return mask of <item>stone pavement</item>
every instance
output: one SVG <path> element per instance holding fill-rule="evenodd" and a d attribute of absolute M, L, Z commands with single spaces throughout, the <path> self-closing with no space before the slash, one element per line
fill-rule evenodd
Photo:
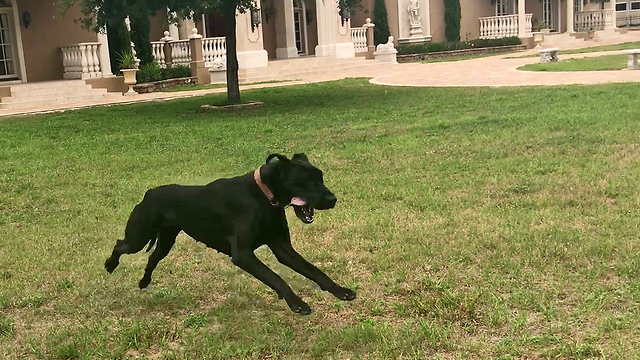
<path fill-rule="evenodd" d="M 469 86 L 486 86 L 490 87 L 583 84 L 597 84 L 617 82 L 640 82 L 640 71 L 621 70 L 617 71 L 552 72 L 521 71 L 516 69 L 522 65 L 539 62 L 539 57 L 515 58 L 510 57 L 537 54 L 539 50 L 533 49 L 517 54 L 504 54 L 468 60 L 436 63 L 418 63 L 398 64 L 376 63 L 356 69 L 338 70 L 326 74 L 303 76 L 300 80 L 275 83 L 269 83 L 249 85 L 241 85 L 241 91 L 250 89 L 286 86 L 343 79 L 349 77 L 369 77 L 371 83 L 380 85 L 426 87 Z M 0 117 L 7 116 L 64 111 L 95 106 L 106 106 L 142 102 L 161 101 L 226 92 L 225 88 L 193 90 L 177 92 L 159 92 L 119 98 L 115 100 L 105 100 L 23 111 L 0 110 Z M 591 42 L 580 42 L 572 44 L 570 48 L 594 46 L 630 41 L 640 41 L 640 32 L 622 39 L 618 38 L 609 41 Z M 606 54 L 627 53 L 624 51 L 563 55 L 561 46 L 560 59 L 596 56 Z"/>

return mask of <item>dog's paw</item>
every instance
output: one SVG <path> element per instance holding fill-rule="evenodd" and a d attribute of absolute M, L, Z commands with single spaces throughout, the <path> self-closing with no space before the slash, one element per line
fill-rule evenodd
<path fill-rule="evenodd" d="M 300 298 L 296 295 L 294 295 L 287 298 L 285 298 L 285 300 L 292 311 L 303 315 L 307 315 L 311 314 L 312 311 L 308 304 L 306 303 Z"/>
<path fill-rule="evenodd" d="M 143 277 L 139 282 L 139 286 L 140 290 L 150 290 L 150 284 L 151 280 L 152 279 Z"/>
<path fill-rule="evenodd" d="M 334 289 L 330 290 L 331 293 L 336 297 L 341 300 L 350 301 L 355 299 L 356 297 L 356 293 L 350 289 L 344 287 L 338 286 Z"/>
<path fill-rule="evenodd" d="M 112 273 L 119 264 L 119 261 L 111 258 L 108 258 L 105 262 L 105 268 L 108 273 Z"/>

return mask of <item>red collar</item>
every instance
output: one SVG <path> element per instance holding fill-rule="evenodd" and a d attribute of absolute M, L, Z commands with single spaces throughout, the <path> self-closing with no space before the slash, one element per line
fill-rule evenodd
<path fill-rule="evenodd" d="M 275 198 L 272 192 L 267 185 L 262 182 L 260 172 L 260 168 L 254 171 L 254 179 L 256 183 L 261 190 L 268 199 L 270 203 L 274 206 L 278 206 L 280 204 L 279 203 L 275 201 Z"/>

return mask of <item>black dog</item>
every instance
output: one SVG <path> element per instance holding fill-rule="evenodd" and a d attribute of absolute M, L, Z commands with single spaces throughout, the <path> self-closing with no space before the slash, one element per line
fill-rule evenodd
<path fill-rule="evenodd" d="M 333 193 L 325 187 L 321 171 L 311 164 L 305 154 L 295 154 L 291 159 L 279 154 L 268 155 L 265 165 L 255 171 L 239 177 L 217 180 L 205 186 L 164 185 L 147 191 L 141 203 L 135 206 L 126 225 L 125 238 L 117 241 L 112 253 L 105 263 L 106 270 L 110 273 L 118 266 L 120 255 L 137 253 L 149 243 L 148 252 L 157 240 L 157 246 L 149 258 L 144 275 L 138 284 L 142 290 L 150 284 L 152 273 L 158 263 L 169 253 L 179 232 L 183 231 L 198 241 L 231 257 L 233 263 L 248 272 L 274 290 L 294 312 L 309 314 L 312 310 L 282 279 L 255 256 L 254 250 L 266 244 L 274 253 L 278 261 L 317 283 L 321 289 L 328 291 L 341 300 L 353 300 L 357 296 L 352 290 L 338 285 L 294 250 L 290 241 L 290 235 L 284 209 L 288 205 L 292 205 L 298 218 L 305 224 L 313 223 L 314 209 L 322 210 L 333 208 L 337 200 Z"/>

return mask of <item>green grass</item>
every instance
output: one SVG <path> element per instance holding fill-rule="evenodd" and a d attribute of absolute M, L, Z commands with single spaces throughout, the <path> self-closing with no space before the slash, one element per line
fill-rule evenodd
<path fill-rule="evenodd" d="M 369 85 L 364 79 L 243 92 L 244 101 L 265 101 L 261 109 L 230 113 L 201 113 L 199 105 L 223 100 L 224 94 L 159 103 L 148 103 L 0 120 L 0 347 L 2 359 L 476 359 L 546 358 L 551 359 L 640 359 L 637 341 L 640 336 L 640 144 L 640 113 L 637 84 L 520 88 L 395 88 Z M 156 269 L 151 291 L 137 291 L 148 254 L 123 256 L 120 267 L 110 276 L 102 267 L 116 240 L 121 237 L 128 214 L 148 188 L 166 183 L 201 184 L 220 177 L 247 173 L 261 165 L 269 151 L 304 152 L 325 172 L 325 182 L 340 198 L 336 209 L 317 213 L 315 224 L 305 226 L 288 211 L 294 247 L 338 282 L 357 289 L 358 299 L 349 303 L 338 301 L 304 278 L 279 265 L 268 251 L 256 252 L 315 310 L 308 318 L 293 313 L 271 290 L 237 268 L 225 257 L 181 235 L 171 254 Z"/>
<path fill-rule="evenodd" d="M 226 84 L 185 84 L 187 85 L 182 85 L 160 90 L 162 92 L 170 92 L 189 91 L 196 90 L 213 89 L 217 89 L 226 88 Z M 247 83 L 240 84 L 241 89 L 244 86 L 264 84 L 279 83 L 283 83 L 288 82 L 294 80 L 273 80 L 271 81 L 267 81 Z"/>
<path fill-rule="evenodd" d="M 567 71 L 596 71 L 621 70 L 627 67 L 627 55 L 605 55 L 596 57 L 580 58 L 561 60 L 557 62 L 549 63 L 537 63 L 525 65 L 518 68 L 519 70 L 534 71 L 548 71 L 552 72 Z"/>
<path fill-rule="evenodd" d="M 640 48 L 640 42 L 629 42 L 625 43 L 609 45 L 602 45 L 585 48 L 564 50 L 559 51 L 560 56 L 561 55 L 576 54 L 598 52 L 612 51 L 634 49 Z M 539 57 L 539 53 L 527 55 L 512 57 L 506 57 L 511 59 L 518 58 Z"/>

